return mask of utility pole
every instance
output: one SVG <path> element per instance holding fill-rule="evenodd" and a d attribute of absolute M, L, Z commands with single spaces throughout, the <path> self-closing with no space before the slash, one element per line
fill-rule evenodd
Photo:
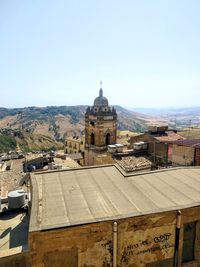
<path fill-rule="evenodd" d="M 168 143 L 165 143 L 166 149 L 166 159 L 165 166 L 167 169 L 168 165 L 168 151 L 169 147 L 168 149 Z"/>
<path fill-rule="evenodd" d="M 155 156 L 156 149 L 156 145 L 155 147 L 156 142 L 155 139 L 153 143 L 154 145 L 154 166 L 156 162 L 156 154 Z"/>

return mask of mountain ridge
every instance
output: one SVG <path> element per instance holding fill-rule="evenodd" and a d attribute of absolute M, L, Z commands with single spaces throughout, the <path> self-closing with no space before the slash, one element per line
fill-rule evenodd
<path fill-rule="evenodd" d="M 64 143 L 66 136 L 76 135 L 80 135 L 84 133 L 84 118 L 87 105 L 78 105 L 76 106 L 58 106 L 36 107 L 34 106 L 30 107 L 9 109 L 5 108 L 0 108 L 0 129 L 7 129 L 7 133 L 14 135 L 18 145 L 23 148 L 30 149 L 28 148 L 34 149 L 34 147 L 38 149 L 45 146 L 45 141 L 40 145 L 38 140 L 47 140 L 46 145 L 52 147 L 55 140 L 55 148 L 60 147 Z M 132 111 L 130 111 L 116 104 L 115 106 L 118 116 L 118 130 L 128 130 L 138 132 L 146 131 L 150 118 L 151 117 Z"/>

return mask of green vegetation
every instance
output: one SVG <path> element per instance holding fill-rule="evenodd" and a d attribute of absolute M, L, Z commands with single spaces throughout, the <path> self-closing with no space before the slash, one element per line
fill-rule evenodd
<path fill-rule="evenodd" d="M 21 150 L 27 152 L 42 150 L 43 151 L 48 151 L 61 149 L 63 148 L 63 144 L 61 142 L 57 142 L 57 141 L 53 139 L 48 136 L 43 135 L 39 134 L 35 134 L 25 133 L 23 134 L 23 138 L 16 138 L 17 143 Z"/>
<path fill-rule="evenodd" d="M 0 135 L 0 152 L 8 152 L 10 150 L 15 150 L 16 146 L 16 142 L 14 138 L 10 136 L 4 135 Z"/>

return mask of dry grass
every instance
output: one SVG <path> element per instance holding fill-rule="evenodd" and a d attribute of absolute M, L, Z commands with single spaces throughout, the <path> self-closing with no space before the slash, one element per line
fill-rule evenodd
<path fill-rule="evenodd" d="M 185 128 L 183 131 L 179 132 L 179 134 L 188 139 L 200 139 L 200 128 L 198 127 L 194 128 L 192 128 L 188 129 L 190 128 Z"/>
<path fill-rule="evenodd" d="M 85 130 L 84 129 L 84 121 L 80 121 L 79 123 L 73 124 L 70 122 L 70 118 L 67 116 L 60 115 L 55 117 L 56 119 L 56 125 L 59 126 L 58 132 L 62 135 L 66 134 L 67 136 L 71 136 L 75 134 L 80 135 L 81 131 Z"/>

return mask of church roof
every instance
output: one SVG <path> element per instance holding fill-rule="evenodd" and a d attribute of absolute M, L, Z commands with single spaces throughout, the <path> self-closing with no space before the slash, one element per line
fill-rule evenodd
<path fill-rule="evenodd" d="M 101 87 L 99 91 L 99 96 L 95 98 L 94 102 L 94 106 L 99 106 L 97 107 L 102 106 L 108 106 L 109 105 L 108 102 L 107 98 L 103 96 L 103 91 Z"/>

